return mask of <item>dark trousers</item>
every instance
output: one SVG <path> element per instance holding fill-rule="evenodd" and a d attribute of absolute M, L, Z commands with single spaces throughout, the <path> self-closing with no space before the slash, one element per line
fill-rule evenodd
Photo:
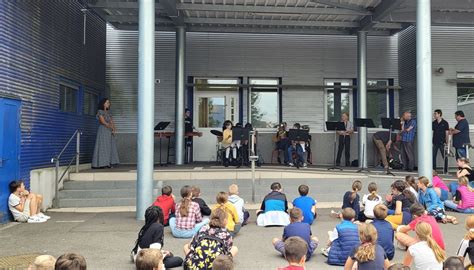
<path fill-rule="evenodd" d="M 183 260 L 182 258 L 177 256 L 172 256 L 174 257 L 165 257 L 163 261 L 164 265 L 166 269 L 170 268 L 181 267 L 183 264 Z"/>
<path fill-rule="evenodd" d="M 336 164 L 340 164 L 342 153 L 344 149 L 345 151 L 344 150 L 345 155 L 345 162 L 346 166 L 349 166 L 350 164 L 350 145 L 351 137 L 349 136 L 344 136 L 340 135 L 339 138 L 338 152 L 337 153 Z"/>
<path fill-rule="evenodd" d="M 436 170 L 437 166 L 436 164 L 437 160 L 437 158 L 438 150 L 441 154 L 443 159 L 445 158 L 444 148 L 444 144 L 433 144 L 433 151 L 432 149 L 433 157 L 433 169 Z M 445 160 L 444 163 L 447 163 L 447 160 Z M 445 168 L 446 166 L 448 164 L 445 164 Z"/>
<path fill-rule="evenodd" d="M 415 165 L 414 152 L 414 143 L 412 142 L 406 142 L 402 141 L 401 145 L 402 151 L 402 160 L 404 167 L 404 169 L 409 170 L 413 170 Z"/>

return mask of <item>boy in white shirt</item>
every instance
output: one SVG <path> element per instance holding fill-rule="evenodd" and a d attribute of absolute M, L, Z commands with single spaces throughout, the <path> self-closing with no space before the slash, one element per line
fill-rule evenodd
<path fill-rule="evenodd" d="M 31 193 L 26 190 L 23 181 L 12 181 L 9 185 L 10 190 L 11 194 L 10 194 L 8 202 L 9 208 L 13 216 L 15 221 L 20 222 L 37 223 L 41 223 L 46 221 L 51 218 L 40 212 L 43 199 L 42 195 Z"/>

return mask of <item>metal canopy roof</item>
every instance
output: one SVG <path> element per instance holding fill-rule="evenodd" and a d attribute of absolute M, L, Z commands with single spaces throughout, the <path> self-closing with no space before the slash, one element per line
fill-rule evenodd
<path fill-rule="evenodd" d="M 416 0 L 158 0 L 156 4 L 156 31 L 174 31 L 176 26 L 185 26 L 188 32 L 219 32 L 242 33 L 295 34 L 322 35 L 326 34 L 339 35 L 351 35 L 361 31 L 366 31 L 371 35 L 391 35 L 412 25 L 416 22 Z M 138 30 L 138 2 L 133 0 L 84 0 L 87 6 L 117 29 L 128 30 Z M 474 0 L 432 0 L 432 24 L 450 26 L 474 26 Z"/>

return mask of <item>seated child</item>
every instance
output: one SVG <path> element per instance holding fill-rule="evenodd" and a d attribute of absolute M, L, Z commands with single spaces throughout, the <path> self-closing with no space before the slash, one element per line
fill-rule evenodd
<path fill-rule="evenodd" d="M 395 231 L 399 225 L 406 225 L 411 221 L 412 217 L 409 211 L 410 207 L 416 200 L 416 199 L 412 192 L 407 188 L 407 184 L 402 180 L 396 180 L 391 186 L 391 194 L 386 196 L 388 212 L 387 221 L 390 222 Z"/>
<path fill-rule="evenodd" d="M 163 262 L 163 256 L 160 250 L 158 249 L 143 249 L 137 254 L 136 263 L 135 261 L 136 269 L 139 270 L 165 270 L 165 268 Z"/>
<path fill-rule="evenodd" d="M 284 255 L 289 264 L 288 267 L 278 268 L 278 270 L 305 270 L 305 264 L 308 246 L 306 241 L 297 236 L 293 236 L 286 239 L 284 245 L 285 255 Z"/>
<path fill-rule="evenodd" d="M 209 220 L 202 217 L 199 205 L 191 200 L 192 196 L 192 191 L 191 187 L 186 185 L 182 187 L 180 192 L 182 198 L 181 202 L 176 204 L 176 210 L 175 217 L 170 218 L 169 223 L 171 231 L 173 236 L 179 238 L 190 238 L 194 236 L 201 228 L 203 226 L 209 222 Z"/>
<path fill-rule="evenodd" d="M 431 226 L 431 233 L 433 238 L 444 251 L 445 246 L 441 230 L 434 217 L 427 214 L 424 207 L 421 204 L 417 203 L 410 206 L 410 212 L 413 216 L 413 220 L 407 225 L 403 225 L 398 227 L 395 237 L 401 245 L 408 247 L 416 243 L 417 239 L 410 236 L 408 234 L 409 231 L 415 231 L 416 225 L 421 222 L 425 222 Z"/>
<path fill-rule="evenodd" d="M 303 212 L 303 216 L 304 216 L 303 222 L 308 224 L 311 225 L 316 217 L 316 200 L 309 196 L 307 196 L 309 192 L 309 187 L 306 185 L 301 185 L 298 187 L 298 191 L 300 195 L 300 197 L 296 198 L 293 202 L 293 206 L 299 208 Z"/>
<path fill-rule="evenodd" d="M 335 228 L 332 232 L 330 230 L 328 233 L 329 237 L 328 246 L 326 249 L 323 249 L 323 255 L 328 257 L 327 263 L 331 265 L 338 265 L 343 266 L 350 254 L 354 247 L 360 245 L 358 229 L 357 225 L 353 223 L 355 216 L 355 211 L 351 208 L 344 208 L 340 216 L 342 220 Z"/>
<path fill-rule="evenodd" d="M 29 266 L 28 270 L 53 270 L 55 266 L 56 259 L 53 256 L 49 255 L 41 255 L 36 257 L 33 263 Z"/>
<path fill-rule="evenodd" d="M 201 229 L 192 239 L 190 243 L 184 246 L 184 251 L 186 255 L 184 264 L 186 269 L 212 269 L 214 261 L 220 254 L 236 257 L 239 248 L 233 245 L 233 238 L 227 230 L 226 228 L 228 215 L 223 209 L 218 208 L 211 213 L 210 222 Z"/>
<path fill-rule="evenodd" d="M 208 216 L 211 214 L 211 210 L 210 208 L 202 198 L 200 198 L 201 194 L 200 188 L 197 186 L 192 186 L 192 201 L 198 204 L 200 208 L 201 214 L 204 216 Z"/>
<path fill-rule="evenodd" d="M 344 194 L 343 199 L 342 209 L 347 208 L 351 208 L 354 210 L 356 219 L 359 215 L 360 211 L 360 198 L 358 194 L 359 190 L 360 192 L 362 188 L 362 182 L 358 180 L 355 180 L 352 185 L 352 191 L 348 191 Z"/>
<path fill-rule="evenodd" d="M 58 257 L 56 261 L 54 269 L 57 270 L 68 270 L 72 269 L 77 270 L 86 270 L 87 268 L 86 260 L 85 259 L 82 255 L 74 253 L 67 253 Z"/>
<path fill-rule="evenodd" d="M 231 256 L 220 254 L 222 255 L 217 256 L 213 264 L 212 270 L 234 270 L 234 265 L 233 260 Z"/>
<path fill-rule="evenodd" d="M 463 239 L 462 239 L 458 249 L 457 252 L 457 256 L 461 258 L 462 258 L 463 262 L 465 260 L 466 256 L 468 256 L 471 264 L 474 263 L 474 215 L 472 215 L 468 217 L 467 216 L 465 224 L 467 232 Z"/>
<path fill-rule="evenodd" d="M 287 212 L 288 208 L 288 204 L 286 196 L 282 191 L 281 183 L 275 182 L 271 186 L 271 192 L 265 196 L 260 208 L 257 212 L 257 226 L 285 226 L 289 224 L 290 220 Z"/>
<path fill-rule="evenodd" d="M 312 254 L 317 247 L 319 242 L 316 237 L 312 237 L 311 228 L 309 224 L 302 222 L 303 218 L 301 209 L 295 207 L 290 210 L 290 219 L 291 223 L 284 228 L 282 239 L 274 238 L 272 241 L 274 248 L 278 251 L 284 256 L 285 252 L 285 245 L 284 241 L 290 237 L 297 236 L 306 241 L 308 246 L 306 257 L 306 260 L 309 260 Z"/>
<path fill-rule="evenodd" d="M 432 237 L 432 232 L 430 224 L 424 222 L 420 222 L 416 225 L 415 230 L 418 241 L 412 245 L 408 247 L 408 250 L 405 255 L 404 261 L 404 265 L 409 266 L 413 263 L 415 269 L 442 269 L 442 263 L 446 258 L 444 249 L 440 248 L 440 247 Z"/>
<path fill-rule="evenodd" d="M 161 208 L 164 216 L 163 226 L 167 226 L 169 221 L 170 216 L 174 216 L 175 212 L 175 198 L 173 194 L 172 193 L 172 187 L 167 185 L 162 187 L 162 195 L 156 198 L 155 202 L 152 204 Z"/>
<path fill-rule="evenodd" d="M 435 170 L 433 170 L 433 174 L 432 183 L 434 189 L 441 201 L 444 201 L 448 199 L 449 189 L 443 181 Z"/>
<path fill-rule="evenodd" d="M 411 176 L 412 175 L 407 175 L 405 178 L 405 183 L 406 183 L 409 190 L 416 198 L 416 201 L 418 201 L 418 195 L 419 197 L 418 190 L 418 185 L 417 185 L 415 177 Z"/>
<path fill-rule="evenodd" d="M 213 211 L 217 209 L 222 209 L 228 215 L 227 220 L 227 227 L 226 225 L 227 230 L 233 237 L 239 232 L 241 228 L 241 224 L 239 222 L 239 218 L 236 210 L 233 204 L 229 202 L 228 201 L 228 194 L 225 192 L 219 192 L 216 197 L 216 199 L 217 205 L 214 206 Z"/>
<path fill-rule="evenodd" d="M 225 149 L 225 153 L 224 164 L 225 167 L 228 167 L 230 163 L 230 153 L 232 149 L 232 156 L 234 163 L 237 159 L 237 149 L 240 148 L 240 140 L 233 140 L 232 135 L 232 129 L 233 125 L 231 121 L 227 119 L 224 123 L 223 130 L 223 134 L 222 145 Z"/>
<path fill-rule="evenodd" d="M 403 265 L 402 263 L 396 263 L 394 264 L 393 264 L 386 269 L 389 270 L 410 270 L 412 269 L 408 266 Z"/>
<path fill-rule="evenodd" d="M 239 221 L 242 225 L 242 226 L 246 224 L 250 215 L 248 211 L 244 208 L 244 200 L 238 195 L 239 193 L 237 184 L 233 184 L 229 186 L 229 196 L 228 198 L 229 202 L 233 204 L 236 210 L 239 217 Z"/>
<path fill-rule="evenodd" d="M 382 198 L 381 196 L 377 194 L 377 187 L 376 183 L 372 182 L 368 185 L 368 188 L 369 194 L 366 194 L 363 196 L 362 203 L 364 206 L 364 211 L 360 212 L 358 220 L 361 222 L 365 222 L 368 219 L 374 219 L 374 207 L 379 204 L 383 203 Z"/>
<path fill-rule="evenodd" d="M 359 225 L 359 236 L 361 244 L 353 249 L 350 255 L 347 259 L 344 269 L 350 270 L 353 269 L 354 264 L 357 263 L 357 270 L 365 270 L 386 269 L 389 265 L 389 260 L 388 260 L 384 250 L 381 246 L 377 244 L 377 239 L 378 235 L 376 229 L 371 223 L 367 224 L 363 223 Z"/>
<path fill-rule="evenodd" d="M 458 224 L 457 220 L 454 216 L 446 215 L 443 202 L 440 199 L 431 185 L 429 179 L 423 176 L 418 179 L 419 197 L 419 203 L 425 206 L 428 213 L 429 214 L 435 217 L 436 220 L 445 223 L 450 222 L 454 224 Z"/>
<path fill-rule="evenodd" d="M 388 259 L 391 260 L 393 259 L 395 250 L 393 242 L 394 240 L 394 232 L 391 224 L 384 219 L 387 217 L 388 209 L 385 205 L 381 204 L 374 207 L 374 214 L 375 218 L 371 224 L 374 226 L 378 234 L 377 243 L 384 248 L 386 254 Z"/>
<path fill-rule="evenodd" d="M 467 177 L 463 176 L 463 177 L 458 178 L 458 186 L 454 196 L 453 196 L 452 200 L 445 200 L 444 203 L 445 208 L 458 212 L 465 213 L 474 213 L 474 192 L 469 185 L 469 181 Z"/>
<path fill-rule="evenodd" d="M 26 189 L 23 181 L 13 181 L 9 183 L 10 194 L 8 201 L 8 205 L 11 212 L 16 222 L 39 223 L 45 222 L 50 219 L 50 217 L 40 212 L 42 206 L 43 200 L 43 196 L 35 193 L 31 193 Z"/>

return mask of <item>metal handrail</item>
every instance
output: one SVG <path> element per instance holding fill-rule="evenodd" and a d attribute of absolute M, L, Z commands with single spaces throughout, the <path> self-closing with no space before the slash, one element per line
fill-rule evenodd
<path fill-rule="evenodd" d="M 58 209 L 59 205 L 59 200 L 58 196 L 59 190 L 59 185 L 66 174 L 69 170 L 73 162 L 76 161 L 75 170 L 76 174 L 79 172 L 80 152 L 80 139 L 82 132 L 78 129 L 77 129 L 60 152 L 60 153 L 51 159 L 51 163 L 55 163 L 55 192 L 53 202 L 53 207 Z M 76 153 L 69 163 L 67 167 L 64 171 L 60 177 L 59 175 L 60 159 L 65 150 L 67 149 L 74 137 L 76 137 Z"/>

